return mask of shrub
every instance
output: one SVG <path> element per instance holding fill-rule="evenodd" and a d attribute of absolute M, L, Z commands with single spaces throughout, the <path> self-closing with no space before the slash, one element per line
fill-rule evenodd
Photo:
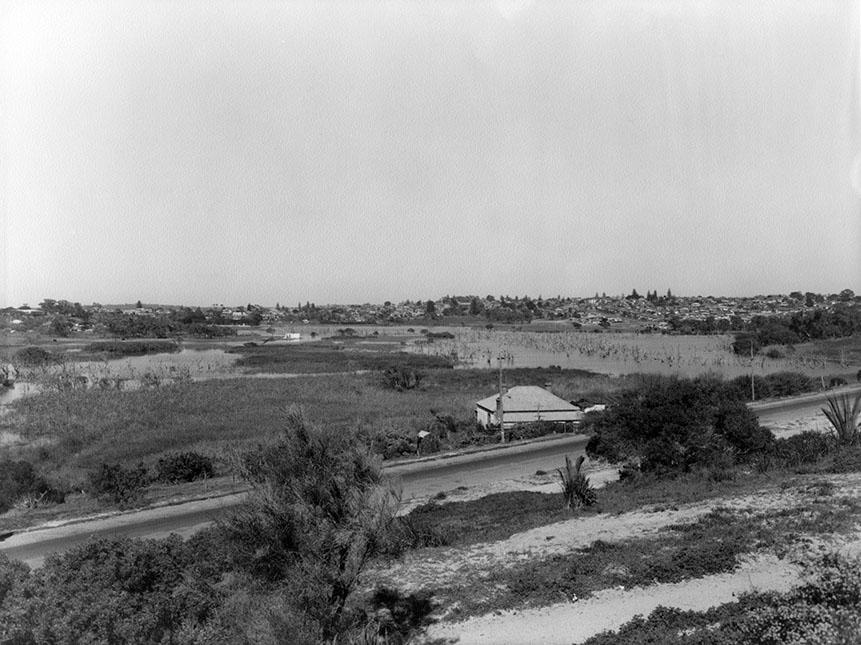
<path fill-rule="evenodd" d="M 517 424 L 506 430 L 506 438 L 511 441 L 528 439 L 540 437 L 567 430 L 565 424 L 545 421 L 537 421 L 533 422 Z"/>
<path fill-rule="evenodd" d="M 166 456 L 158 460 L 156 480 L 169 483 L 190 482 L 199 479 L 211 478 L 214 474 L 214 467 L 210 458 L 195 452 L 185 452 Z"/>
<path fill-rule="evenodd" d="M 189 554 L 180 537 L 174 536 L 165 540 L 104 539 L 73 548 L 61 555 L 50 555 L 42 568 L 19 580 L 7 595 L 0 620 L 0 631 L 4 643 L 164 643 L 189 642 L 179 635 L 182 630 L 202 621 L 216 608 L 219 592 L 213 585 L 196 583 L 185 574 L 190 564 Z"/>
<path fill-rule="evenodd" d="M 815 462 L 829 453 L 833 445 L 833 440 L 826 435 L 813 431 L 808 431 L 787 437 L 774 440 L 773 455 L 786 466 L 794 467 Z"/>
<path fill-rule="evenodd" d="M 668 377 L 646 376 L 640 387 L 626 390 L 619 395 L 617 403 L 602 412 L 586 414 L 583 424 L 584 431 L 594 433 L 585 447 L 587 454 L 614 462 L 633 461 L 645 472 L 651 471 L 662 474 L 686 472 L 697 466 L 724 466 L 733 461 L 748 461 L 756 454 L 769 448 L 773 436 L 769 430 L 761 428 L 756 418 L 725 383 L 713 377 L 702 377 L 691 380 Z"/>
<path fill-rule="evenodd" d="M 393 366 L 386 369 L 383 374 L 383 381 L 385 385 L 392 389 L 399 391 L 414 389 L 418 387 L 423 377 L 422 373 L 409 367 L 401 366 Z"/>
<path fill-rule="evenodd" d="M 434 500 L 414 509 L 411 513 L 396 518 L 387 536 L 382 551 L 389 556 L 398 557 L 408 550 L 430 547 L 448 546 L 452 543 L 444 527 L 437 523 L 430 523 L 417 520 L 423 513 L 435 511 L 438 507 Z"/>
<path fill-rule="evenodd" d="M 40 347 L 30 346 L 22 349 L 15 353 L 15 361 L 26 366 L 37 366 L 52 362 L 56 360 L 54 354 Z"/>
<path fill-rule="evenodd" d="M 394 428 L 389 427 L 375 431 L 370 435 L 370 448 L 373 453 L 379 455 L 386 460 L 408 455 L 415 455 L 417 451 L 416 438 Z"/>
<path fill-rule="evenodd" d="M 768 374 L 765 378 L 769 385 L 770 391 L 772 396 L 790 396 L 801 393 L 813 391 L 817 389 L 817 384 L 813 379 L 803 373 L 784 371 Z"/>
<path fill-rule="evenodd" d="M 588 478 L 582 473 L 581 468 L 586 457 L 580 454 L 574 466 L 566 454 L 564 468 L 557 469 L 560 479 L 564 502 L 564 507 L 568 510 L 594 505 L 597 500 L 595 490 L 591 485 Z"/>
<path fill-rule="evenodd" d="M 119 464 L 109 464 L 103 463 L 98 469 L 89 474 L 91 490 L 98 496 L 122 505 L 127 504 L 139 498 L 145 488 L 150 482 L 146 469 L 142 463 L 133 468 L 126 468 Z"/>
<path fill-rule="evenodd" d="M 755 354 L 759 351 L 760 343 L 755 335 L 747 334 L 738 334 L 734 338 L 734 340 L 731 345 L 734 353 L 745 356 L 750 356 L 752 346 L 753 352 Z"/>
<path fill-rule="evenodd" d="M 39 500 L 48 502 L 61 503 L 65 500 L 65 494 L 48 484 L 42 476 L 38 475 L 31 464 L 25 461 L 2 460 L 0 464 L 0 513 L 5 512 L 22 499 L 29 499 L 32 506 Z"/>
<path fill-rule="evenodd" d="M 374 643 L 384 643 L 388 645 L 399 645 L 411 642 L 411 637 L 431 621 L 429 617 L 434 608 L 432 594 L 424 590 L 406 595 L 395 589 L 384 587 L 378 587 L 373 594 L 370 601 L 370 611 L 374 614 L 369 627 L 374 630 L 374 640 L 368 641 Z"/>
<path fill-rule="evenodd" d="M 240 465 L 242 477 L 253 487 L 246 502 L 225 525 L 238 559 L 252 576 L 266 582 L 301 581 L 301 585 L 290 585 L 291 601 L 306 617 L 319 627 L 323 641 L 331 641 L 345 630 L 345 606 L 370 558 L 381 551 L 394 518 L 397 500 L 383 485 L 379 463 L 362 446 L 355 434 L 332 428 L 310 426 L 298 412 L 290 412 L 284 433 L 276 442 L 243 455 Z"/>

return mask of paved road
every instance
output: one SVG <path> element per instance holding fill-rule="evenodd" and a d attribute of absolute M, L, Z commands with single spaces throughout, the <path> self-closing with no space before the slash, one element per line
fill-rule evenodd
<path fill-rule="evenodd" d="M 403 501 L 426 498 L 440 491 L 449 491 L 461 486 L 471 487 L 497 481 L 533 475 L 537 470 L 549 471 L 561 465 L 566 454 L 575 457 L 583 451 L 587 438 L 581 435 L 573 435 L 560 439 L 437 460 L 386 467 L 385 473 L 401 486 Z M 116 536 L 161 538 L 173 532 L 187 537 L 208 524 L 242 500 L 241 494 L 163 508 L 153 509 L 53 528 L 41 529 L 14 535 L 0 542 L 0 550 L 11 558 L 23 560 L 32 566 L 40 566 L 48 553 L 63 550 L 96 537 Z M 763 425 L 775 427 L 794 419 L 814 416 L 824 404 L 824 395 L 812 395 L 779 402 L 771 402 L 752 406 Z"/>

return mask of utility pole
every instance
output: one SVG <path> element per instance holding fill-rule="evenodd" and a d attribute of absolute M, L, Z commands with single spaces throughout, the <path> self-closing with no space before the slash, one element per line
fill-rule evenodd
<path fill-rule="evenodd" d="M 751 400 L 754 401 L 755 399 L 755 383 L 753 367 L 754 353 L 753 338 L 751 338 L 750 341 L 751 370 L 750 376 L 751 382 Z"/>
<path fill-rule="evenodd" d="M 499 369 L 498 376 L 498 392 L 496 416 L 500 425 L 500 439 L 501 443 L 505 443 L 504 421 L 503 394 L 502 365 L 503 356 L 500 354 L 498 357 L 498 365 Z"/>

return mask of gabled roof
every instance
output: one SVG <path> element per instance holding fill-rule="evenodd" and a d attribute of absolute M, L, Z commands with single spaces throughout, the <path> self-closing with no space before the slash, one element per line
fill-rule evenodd
<path fill-rule="evenodd" d="M 544 388 L 536 386 L 516 386 L 509 389 L 503 396 L 503 414 L 518 412 L 533 412 L 537 411 L 546 412 L 556 411 L 565 412 L 580 412 L 578 407 L 556 396 Z M 496 412 L 497 395 L 493 395 L 477 402 L 476 405 L 491 412 Z"/>

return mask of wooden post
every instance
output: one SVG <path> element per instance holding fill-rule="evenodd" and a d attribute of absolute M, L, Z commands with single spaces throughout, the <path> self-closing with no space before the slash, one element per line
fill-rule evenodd
<path fill-rule="evenodd" d="M 498 361 L 499 365 L 498 384 L 497 413 L 497 418 L 500 425 L 500 439 L 501 443 L 505 443 L 504 420 L 503 394 L 502 377 L 502 356 L 498 356 Z"/>
<path fill-rule="evenodd" d="M 754 347 L 753 346 L 753 338 L 751 338 L 750 341 L 751 366 L 751 376 L 750 374 L 751 382 L 751 393 L 752 401 L 756 400 L 755 399 L 755 382 L 753 368 Z"/>

